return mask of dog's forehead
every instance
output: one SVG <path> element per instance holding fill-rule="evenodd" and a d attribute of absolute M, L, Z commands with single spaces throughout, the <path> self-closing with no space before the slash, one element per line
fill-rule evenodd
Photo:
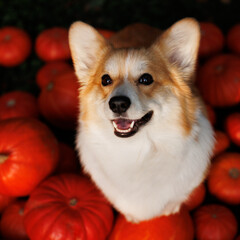
<path fill-rule="evenodd" d="M 106 61 L 104 67 L 105 71 L 112 77 L 117 77 L 126 78 L 130 76 L 134 78 L 139 76 L 140 75 L 145 72 L 148 67 L 148 59 L 144 52 L 139 50 L 134 49 L 130 49 L 128 50 L 123 50 L 115 51 Z"/>

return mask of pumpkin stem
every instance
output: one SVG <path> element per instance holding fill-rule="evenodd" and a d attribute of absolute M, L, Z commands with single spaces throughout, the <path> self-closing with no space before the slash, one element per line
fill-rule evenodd
<path fill-rule="evenodd" d="M 8 158 L 8 155 L 4 154 L 0 154 L 0 164 L 4 163 Z"/>
<path fill-rule="evenodd" d="M 222 73 L 224 69 L 223 65 L 217 65 L 215 68 L 217 73 Z"/>
<path fill-rule="evenodd" d="M 240 175 L 240 173 L 239 169 L 235 168 L 231 168 L 229 171 L 229 176 L 234 179 L 238 179 Z"/>
<path fill-rule="evenodd" d="M 21 207 L 18 212 L 21 217 L 24 213 L 24 209 L 25 208 Z"/>
<path fill-rule="evenodd" d="M 71 200 L 70 198 L 69 205 L 71 206 L 75 206 L 77 204 L 78 200 L 76 198 L 72 198 Z"/>
<path fill-rule="evenodd" d="M 214 212 L 212 215 L 212 218 L 216 219 L 217 217 L 217 216 Z"/>
<path fill-rule="evenodd" d="M 6 41 L 10 41 L 11 39 L 11 35 L 7 34 L 6 36 L 5 34 L 4 40 Z"/>
<path fill-rule="evenodd" d="M 48 83 L 47 87 L 46 87 L 48 91 L 51 91 L 53 89 L 54 85 L 54 83 L 52 81 Z"/>
<path fill-rule="evenodd" d="M 15 99 L 11 99 L 7 101 L 6 105 L 7 107 L 11 107 L 15 106 L 16 102 L 16 100 Z"/>

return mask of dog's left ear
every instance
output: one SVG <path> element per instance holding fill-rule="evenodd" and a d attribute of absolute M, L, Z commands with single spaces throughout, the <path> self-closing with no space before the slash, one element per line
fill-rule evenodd
<path fill-rule="evenodd" d="M 73 63 L 74 63 L 75 71 L 81 83 L 85 83 L 88 79 L 91 74 L 94 70 L 96 66 L 97 61 L 101 56 L 107 47 L 107 43 L 103 36 L 95 29 L 91 26 L 83 22 L 79 21 L 74 23 L 70 26 L 69 33 L 69 42 Z"/>
<path fill-rule="evenodd" d="M 166 59 L 167 63 L 176 68 L 182 75 L 184 79 L 189 79 L 194 72 L 197 58 L 200 38 L 200 28 L 198 23 L 195 19 L 191 18 L 186 18 L 179 21 L 166 30 L 154 44 L 153 47 L 160 49 L 163 54 L 164 58 Z"/>

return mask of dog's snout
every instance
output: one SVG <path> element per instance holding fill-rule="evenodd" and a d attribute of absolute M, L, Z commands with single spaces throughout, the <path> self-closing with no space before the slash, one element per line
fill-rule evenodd
<path fill-rule="evenodd" d="M 116 97 L 112 97 L 109 102 L 109 106 L 111 110 L 115 113 L 121 114 L 122 113 L 126 112 L 127 110 L 130 106 L 131 102 L 129 98 L 125 96 L 114 96 Z"/>

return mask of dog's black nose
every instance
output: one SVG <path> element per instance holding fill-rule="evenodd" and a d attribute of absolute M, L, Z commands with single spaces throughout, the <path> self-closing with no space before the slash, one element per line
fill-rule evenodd
<path fill-rule="evenodd" d="M 129 98 L 125 96 L 114 96 L 116 97 L 112 97 L 109 102 L 109 106 L 111 110 L 115 113 L 121 114 L 122 113 L 126 112 L 127 110 L 130 106 L 131 102 Z"/>

